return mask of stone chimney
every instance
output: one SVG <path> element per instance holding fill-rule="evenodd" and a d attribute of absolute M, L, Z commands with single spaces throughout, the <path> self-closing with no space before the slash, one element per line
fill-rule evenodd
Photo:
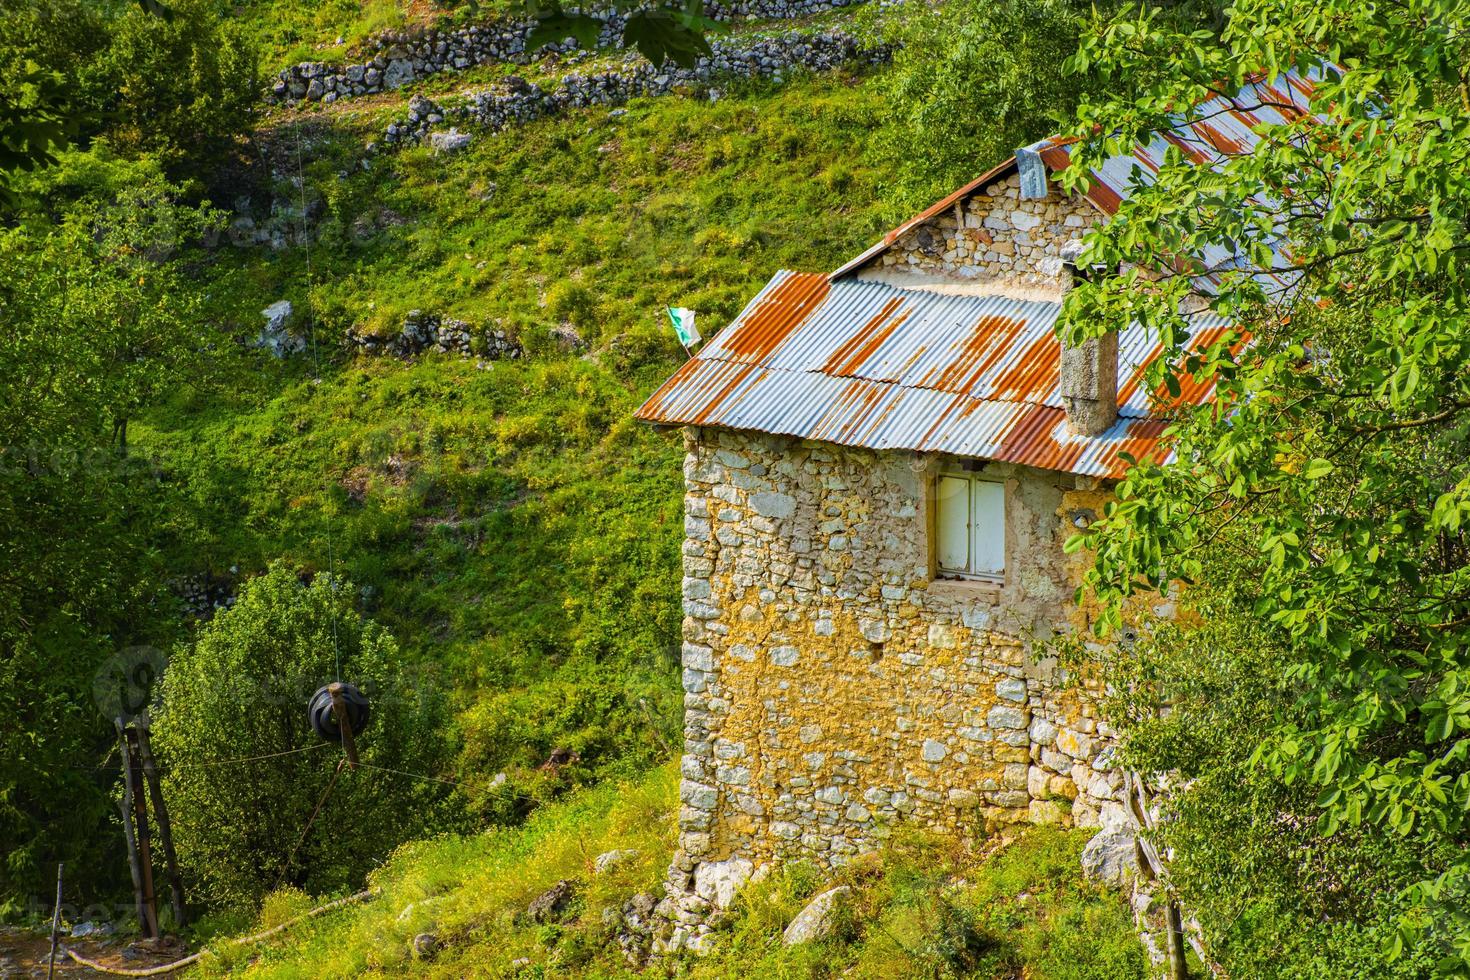
<path fill-rule="evenodd" d="M 1084 436 L 1096 436 L 1110 428 L 1118 418 L 1118 332 L 1110 332 L 1075 345 L 1063 337 L 1060 361 L 1060 395 L 1069 425 L 1074 433 Z M 1062 279 L 1063 290 L 1069 289 L 1076 278 L 1086 278 L 1091 271 L 1078 266 L 1077 261 L 1082 251 L 1082 242 L 1073 240 L 1062 247 L 1063 272 Z"/>

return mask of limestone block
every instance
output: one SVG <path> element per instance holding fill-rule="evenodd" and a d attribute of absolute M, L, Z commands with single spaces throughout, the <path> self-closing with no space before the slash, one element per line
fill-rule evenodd
<path fill-rule="evenodd" d="M 702 671 L 714 671 L 715 665 L 713 650 L 707 646 L 687 642 L 682 645 L 682 655 L 683 665 L 687 668 Z"/>
<path fill-rule="evenodd" d="M 1025 709 L 1006 705 L 995 705 L 987 714 L 987 723 L 991 728 L 1002 729 L 1024 729 L 1028 728 L 1029 718 L 1028 713 Z"/>
<path fill-rule="evenodd" d="M 1069 800 L 1075 800 L 1078 794 L 1077 786 L 1072 779 L 1065 776 L 1057 775 L 1049 778 L 1047 785 L 1050 795 Z"/>
<path fill-rule="evenodd" d="M 1099 881 L 1108 886 L 1120 888 L 1129 885 L 1139 873 L 1136 848 L 1136 838 L 1131 830 L 1123 826 L 1103 830 L 1093 837 L 1084 848 L 1081 857 L 1081 864 L 1085 878 Z"/>
<path fill-rule="evenodd" d="M 715 807 L 718 800 L 718 791 L 715 787 L 684 779 L 681 783 L 681 799 L 683 803 L 694 809 L 704 811 L 712 811 Z"/>
<path fill-rule="evenodd" d="M 1013 702 L 1024 703 L 1027 699 L 1027 686 L 1025 681 L 1017 678 L 1007 678 L 996 683 L 995 690 L 998 697 Z"/>
<path fill-rule="evenodd" d="M 741 888 L 748 882 L 754 870 L 754 864 L 748 859 L 737 857 L 718 862 L 704 862 L 697 866 L 694 872 L 694 885 L 695 893 L 719 909 L 728 909 Z"/>
<path fill-rule="evenodd" d="M 948 748 L 943 742 L 933 739 L 925 739 L 922 748 L 922 756 L 925 762 L 936 763 L 942 762 L 948 754 Z"/>
<path fill-rule="evenodd" d="M 1068 818 L 1068 811 L 1056 800 L 1032 800 L 1029 805 L 1029 817 L 1030 821 L 1037 824 L 1056 825 L 1066 823 Z"/>
<path fill-rule="evenodd" d="M 800 658 L 800 650 L 794 646 L 779 646 L 771 649 L 769 653 L 771 663 L 776 666 L 787 667 L 794 666 Z"/>
<path fill-rule="evenodd" d="M 1091 755 L 1093 744 L 1091 737 L 1068 728 L 1062 728 L 1057 732 L 1056 743 L 1057 749 L 1074 759 L 1085 760 Z"/>
<path fill-rule="evenodd" d="M 790 518 L 796 511 L 796 499 L 786 494 L 768 491 L 749 494 L 748 502 L 752 510 L 761 516 L 776 519 Z"/>

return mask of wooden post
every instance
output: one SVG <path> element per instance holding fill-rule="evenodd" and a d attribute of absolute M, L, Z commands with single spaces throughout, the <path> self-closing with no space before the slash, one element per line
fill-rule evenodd
<path fill-rule="evenodd" d="M 48 980 L 54 980 L 55 964 L 58 943 L 60 908 L 62 901 L 63 862 L 58 864 L 56 901 L 55 903 L 50 935 L 50 950 L 48 962 Z"/>
<path fill-rule="evenodd" d="M 1177 903 L 1171 897 L 1167 902 L 1165 909 L 1166 937 L 1169 980 L 1188 980 L 1189 976 L 1181 914 Z"/>
<path fill-rule="evenodd" d="M 172 835 L 170 818 L 164 801 L 157 769 L 151 749 L 149 720 L 146 710 L 138 717 L 136 730 L 140 756 L 165 858 L 169 881 L 176 928 L 183 928 L 188 925 L 182 881 Z"/>
<path fill-rule="evenodd" d="M 335 681 L 330 684 L 328 689 L 332 702 L 335 717 L 338 723 L 342 744 L 351 768 L 356 769 L 359 762 L 351 725 L 342 692 L 344 686 L 339 682 Z"/>
<path fill-rule="evenodd" d="M 141 870 L 134 831 L 133 818 L 134 803 L 129 744 L 125 734 L 123 719 L 120 715 L 115 722 L 122 748 L 120 755 L 124 780 L 124 791 L 120 806 L 126 845 L 135 898 L 135 910 L 141 928 L 147 928 L 148 918 L 146 912 Z"/>
<path fill-rule="evenodd" d="M 146 802 L 143 795 L 142 782 L 142 770 L 139 758 L 136 729 L 129 727 L 125 729 L 128 779 L 132 788 L 133 811 L 136 822 L 136 840 L 146 918 L 145 924 L 151 938 L 158 938 L 161 934 L 159 929 L 151 860 L 150 836 Z"/>

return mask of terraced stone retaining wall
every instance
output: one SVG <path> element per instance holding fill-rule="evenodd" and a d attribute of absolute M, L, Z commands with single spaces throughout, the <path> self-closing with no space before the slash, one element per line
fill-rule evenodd
<path fill-rule="evenodd" d="M 829 868 L 876 846 L 900 823 L 971 836 L 991 825 L 1027 821 L 1094 826 L 1122 780 L 1111 768 L 1110 733 L 1079 686 L 1069 686 L 1043 643 L 1054 631 L 1077 626 L 1069 600 L 1080 570 L 1062 549 L 1075 520 L 1101 507 L 1107 492 L 1090 479 L 993 462 L 984 469 L 1006 486 L 1006 575 L 1003 584 L 935 580 L 931 574 L 929 535 L 932 487 L 941 459 L 909 452 L 860 450 L 771 436 L 706 429 L 688 431 L 683 585 L 685 722 L 680 847 L 669 873 L 662 949 L 701 946 L 711 911 L 727 905 L 738 886 L 776 861 L 803 859 Z"/>
<path fill-rule="evenodd" d="M 413 33 L 388 31 L 369 42 L 375 54 L 366 61 L 345 65 L 303 61 L 278 72 L 267 98 L 276 102 L 325 102 L 394 90 L 438 72 L 461 70 L 478 65 L 498 63 L 526 64 L 538 54 L 572 52 L 579 48 L 574 38 L 529 53 L 525 45 L 536 24 L 528 20 Z M 706 15 L 724 23 L 747 19 L 774 20 L 802 17 L 850 5 L 855 0 L 715 0 L 706 6 Z M 622 38 L 624 15 L 613 10 L 593 14 L 605 22 L 599 36 L 599 46 L 606 46 Z"/>
<path fill-rule="evenodd" d="M 860 40 L 846 31 L 831 30 L 814 33 L 791 31 L 751 41 L 713 42 L 711 56 L 701 57 L 692 69 L 658 68 L 643 59 L 631 56 L 621 66 L 597 73 L 569 73 L 548 89 L 515 77 L 460 101 L 438 103 L 420 95 L 413 98 L 406 116 L 388 126 L 382 141 L 390 146 L 424 142 L 435 126 L 448 122 L 495 130 L 587 106 L 620 106 L 634 97 L 664 95 L 689 86 L 706 86 L 721 79 L 780 78 L 798 69 L 824 73 L 846 64 L 875 64 L 888 60 L 889 50 L 866 48 Z"/>

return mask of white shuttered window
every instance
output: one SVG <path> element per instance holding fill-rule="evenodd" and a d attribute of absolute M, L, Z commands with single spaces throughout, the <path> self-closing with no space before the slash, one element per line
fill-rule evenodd
<path fill-rule="evenodd" d="M 1003 484 L 968 473 L 945 473 L 938 477 L 936 488 L 935 540 L 937 570 L 942 577 L 964 577 L 997 580 L 1003 577 L 1005 557 L 1005 517 Z"/>

